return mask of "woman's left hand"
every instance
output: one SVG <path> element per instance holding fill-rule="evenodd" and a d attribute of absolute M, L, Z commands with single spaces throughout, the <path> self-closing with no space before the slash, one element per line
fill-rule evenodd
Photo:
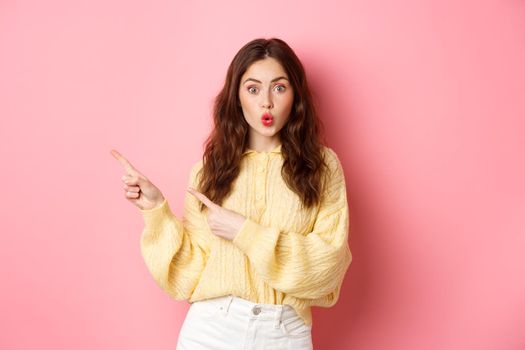
<path fill-rule="evenodd" d="M 208 198 L 205 195 L 190 187 L 188 191 L 209 208 L 207 220 L 213 234 L 232 241 L 247 218 L 234 211 L 224 208 L 219 205 L 214 203 Z"/>

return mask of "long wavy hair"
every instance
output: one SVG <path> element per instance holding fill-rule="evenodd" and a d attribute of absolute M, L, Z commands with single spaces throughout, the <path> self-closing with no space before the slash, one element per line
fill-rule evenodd
<path fill-rule="evenodd" d="M 254 62 L 269 57 L 276 59 L 286 71 L 294 92 L 294 98 L 291 113 L 287 122 L 280 131 L 281 151 L 283 158 L 281 174 L 287 186 L 300 197 L 303 207 L 309 208 L 320 202 L 323 184 L 323 178 L 328 168 L 323 156 L 321 138 L 324 132 L 324 127 L 318 117 L 310 89 L 307 83 L 304 67 L 292 49 L 283 40 L 276 38 L 257 38 L 245 44 L 234 57 L 228 69 L 224 86 L 216 97 L 213 106 L 213 115 L 214 127 L 205 142 L 205 150 L 203 154 L 203 165 L 198 186 L 198 190 L 220 206 L 231 189 L 232 183 L 239 174 L 242 155 L 248 145 L 249 125 L 244 118 L 238 94 L 241 77 Z M 201 203 L 201 212 L 206 206 Z"/>

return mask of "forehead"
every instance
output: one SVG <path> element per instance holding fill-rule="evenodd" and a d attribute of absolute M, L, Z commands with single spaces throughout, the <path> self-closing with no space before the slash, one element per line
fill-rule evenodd
<path fill-rule="evenodd" d="M 270 80 L 278 76 L 283 76 L 288 77 L 284 68 L 279 61 L 271 57 L 267 57 L 263 59 L 256 61 L 251 64 L 243 75 L 241 79 L 248 78 L 254 78 L 259 80 L 263 79 Z"/>

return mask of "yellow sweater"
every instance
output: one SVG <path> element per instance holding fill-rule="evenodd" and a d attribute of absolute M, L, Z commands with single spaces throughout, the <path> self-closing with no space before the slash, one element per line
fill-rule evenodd
<path fill-rule="evenodd" d="M 244 215 L 247 219 L 233 241 L 212 234 L 206 220 L 206 211 L 199 212 L 199 201 L 190 193 L 186 192 L 182 220 L 173 214 L 166 200 L 159 207 L 141 211 L 145 223 L 141 238 L 141 251 L 147 267 L 157 284 L 175 300 L 186 300 L 190 302 L 232 294 L 256 303 L 287 304 L 293 307 L 309 326 L 313 324 L 311 306 L 330 307 L 337 302 L 344 276 L 352 260 L 348 242 L 349 216 L 344 173 L 337 155 L 331 148 L 324 146 L 324 151 L 331 173 L 321 204 L 309 209 L 300 208 L 300 198 L 287 187 L 280 173 L 283 161 L 280 145 L 269 152 L 259 152 L 252 150 L 245 151 L 240 165 L 241 170 L 222 206 Z M 188 185 L 197 188 L 197 182 L 202 163 L 201 159 L 191 167 Z"/>

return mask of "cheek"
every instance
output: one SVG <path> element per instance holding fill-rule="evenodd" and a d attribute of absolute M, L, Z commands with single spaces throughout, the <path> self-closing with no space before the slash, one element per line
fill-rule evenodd
<path fill-rule="evenodd" d="M 241 106 L 243 110 L 250 110 L 251 107 L 252 109 L 253 102 L 250 98 L 241 94 L 239 97 L 239 99 Z"/>
<path fill-rule="evenodd" d="M 238 97 L 239 101 L 239 105 L 243 108 L 244 108 L 245 102 L 245 100 L 242 94 L 240 92 Z"/>
<path fill-rule="evenodd" d="M 293 106 L 293 95 L 291 96 L 287 96 L 282 99 L 282 103 L 283 109 L 287 111 L 287 112 L 291 111 L 291 110 Z"/>
<path fill-rule="evenodd" d="M 240 108 L 242 112 L 245 117 L 249 117 L 248 112 L 249 114 L 249 108 L 245 102 L 241 98 L 240 103 Z"/>
<path fill-rule="evenodd" d="M 294 95 L 292 91 L 287 91 L 289 92 L 285 94 L 280 96 L 281 103 L 283 106 L 290 107 L 293 103 Z"/>

